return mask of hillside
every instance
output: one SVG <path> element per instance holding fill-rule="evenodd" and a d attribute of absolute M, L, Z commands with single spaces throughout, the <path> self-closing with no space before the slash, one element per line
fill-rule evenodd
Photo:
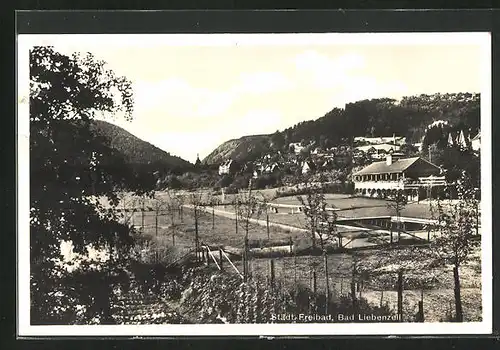
<path fill-rule="evenodd" d="M 351 144 L 354 137 L 360 136 L 375 137 L 396 135 L 405 136 L 408 142 L 414 143 L 421 142 L 428 125 L 437 120 L 443 120 L 448 122 L 456 128 L 469 129 L 471 134 L 478 134 L 480 122 L 480 95 L 476 93 L 463 93 L 441 94 L 437 93 L 432 95 L 420 95 L 404 97 L 399 101 L 389 98 L 384 98 L 365 100 L 349 103 L 343 108 L 336 108 L 318 118 L 304 121 L 271 135 L 246 136 L 236 140 L 230 140 L 215 149 L 206 159 L 208 164 L 219 163 L 230 158 L 242 161 L 249 161 L 261 152 L 267 152 L 271 143 L 275 149 L 286 150 L 289 143 L 305 141 L 308 143 L 314 141 L 318 146 L 329 147 L 341 144 Z"/>
<path fill-rule="evenodd" d="M 122 154 L 126 161 L 134 165 L 155 164 L 162 171 L 181 171 L 192 168 L 193 165 L 180 157 L 174 156 L 143 140 L 135 136 L 118 126 L 104 121 L 95 120 L 91 128 L 97 134 L 110 140 L 110 146 Z"/>
<path fill-rule="evenodd" d="M 238 161 L 248 161 L 257 158 L 269 149 L 270 141 L 270 135 L 251 135 L 249 136 L 245 136 L 238 139 L 233 139 L 225 142 L 219 146 L 202 161 L 209 165 L 214 164 L 218 164 L 227 160 L 232 159 Z"/>

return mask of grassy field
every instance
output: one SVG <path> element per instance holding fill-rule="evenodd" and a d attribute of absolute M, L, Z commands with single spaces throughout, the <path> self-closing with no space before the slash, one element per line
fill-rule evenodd
<path fill-rule="evenodd" d="M 352 197 L 347 195 L 327 194 L 325 197 L 328 204 L 340 209 L 337 213 L 341 217 L 349 218 L 358 217 L 382 216 L 393 215 L 395 214 L 387 207 L 388 200 L 376 199 L 360 197 Z M 403 216 L 422 218 L 430 218 L 429 203 L 425 202 L 418 203 L 409 203 L 402 212 Z M 300 205 L 300 203 L 296 196 L 290 196 L 288 197 L 282 197 L 273 201 L 273 203 Z"/>
<path fill-rule="evenodd" d="M 174 220 L 175 226 L 172 226 L 171 215 L 158 215 L 158 236 L 156 233 L 156 216 L 152 211 L 146 214 L 144 220 L 145 224 L 144 233 L 152 237 L 156 237 L 168 244 L 172 244 L 172 237 L 175 233 L 175 244 L 194 247 L 195 235 L 195 228 L 194 211 L 188 208 L 184 208 L 182 218 L 182 222 L 179 213 L 174 214 Z M 238 248 L 243 247 L 245 234 L 245 229 L 242 221 L 239 222 L 237 229 L 235 220 L 228 218 L 216 215 L 212 218 L 210 210 L 207 212 L 201 212 L 198 223 L 199 240 L 209 245 L 220 246 L 228 246 Z M 248 235 L 251 246 L 262 246 L 269 245 L 288 244 L 290 237 L 295 241 L 305 238 L 305 235 L 299 232 L 293 232 L 275 227 L 270 227 L 268 240 L 267 227 L 251 223 L 250 222 Z M 137 229 L 141 231 L 142 225 L 142 213 L 134 213 L 133 220 Z"/>

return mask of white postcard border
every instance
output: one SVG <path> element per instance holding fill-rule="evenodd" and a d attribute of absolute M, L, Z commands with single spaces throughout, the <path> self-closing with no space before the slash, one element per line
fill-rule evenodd
<path fill-rule="evenodd" d="M 29 220 L 29 110 L 28 106 L 29 86 L 29 48 L 38 45 L 77 44 L 94 42 L 109 35 L 98 34 L 94 35 L 18 35 L 17 59 L 18 93 L 17 130 L 18 228 L 17 237 L 18 273 L 18 336 L 211 336 L 244 335 L 265 336 L 311 335 L 396 335 L 489 334 L 492 330 L 492 216 L 491 97 L 491 34 L 486 32 L 456 33 L 337 33 L 307 34 L 159 34 L 113 35 L 112 45 L 136 45 L 140 47 L 162 45 L 200 46 L 225 45 L 377 45 L 383 44 L 406 45 L 431 45 L 476 44 L 481 47 L 482 55 L 481 124 L 481 190 L 482 260 L 482 298 L 483 320 L 479 322 L 457 323 L 360 323 L 352 324 L 344 323 L 256 324 L 207 324 L 185 325 L 130 325 L 30 326 L 30 284 L 29 275 L 30 267 Z"/>

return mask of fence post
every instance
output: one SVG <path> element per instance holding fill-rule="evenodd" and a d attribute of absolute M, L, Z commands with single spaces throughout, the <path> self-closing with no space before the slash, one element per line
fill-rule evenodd
<path fill-rule="evenodd" d="M 271 287 L 274 287 L 275 285 L 275 263 L 274 259 L 271 259 L 270 262 L 270 277 Z"/>
<path fill-rule="evenodd" d="M 158 235 L 158 213 L 156 210 L 155 221 L 155 234 L 157 238 Z"/>
<path fill-rule="evenodd" d="M 207 265 L 210 265 L 211 252 L 210 254 L 208 247 L 207 250 L 206 254 L 207 258 Z"/>
<path fill-rule="evenodd" d="M 143 196 L 142 201 L 142 233 L 144 233 L 145 225 L 145 200 Z"/>
<path fill-rule="evenodd" d="M 216 228 L 215 227 L 215 218 L 214 205 L 212 205 L 212 229 Z"/>
<path fill-rule="evenodd" d="M 269 241 L 270 238 L 270 233 L 269 220 L 269 216 L 267 212 L 266 214 L 266 221 L 267 233 L 267 237 Z"/>
<path fill-rule="evenodd" d="M 316 271 L 316 267 L 313 267 L 313 292 L 316 297 L 317 289 L 317 280 Z"/>
<path fill-rule="evenodd" d="M 294 255 L 293 254 L 293 241 L 291 236 L 290 235 L 289 242 L 290 252 L 290 256 Z"/>
<path fill-rule="evenodd" d="M 356 288 L 356 283 L 355 279 L 356 273 L 356 261 L 354 261 L 353 266 L 351 284 L 350 289 L 351 287 L 351 295 L 353 311 L 356 312 L 357 308 Z"/>
<path fill-rule="evenodd" d="M 401 322 L 403 322 L 403 274 L 402 270 L 399 270 L 398 273 L 397 297 L 397 305 L 399 320 Z"/>

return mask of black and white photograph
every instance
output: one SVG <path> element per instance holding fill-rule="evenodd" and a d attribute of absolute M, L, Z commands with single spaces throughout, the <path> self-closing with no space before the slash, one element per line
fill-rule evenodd
<path fill-rule="evenodd" d="M 117 34 L 19 35 L 18 42 L 18 306 L 20 335 L 227 335 L 482 334 L 491 332 L 492 303 L 491 148 L 491 46 L 489 33 L 301 33 L 293 34 Z"/>

